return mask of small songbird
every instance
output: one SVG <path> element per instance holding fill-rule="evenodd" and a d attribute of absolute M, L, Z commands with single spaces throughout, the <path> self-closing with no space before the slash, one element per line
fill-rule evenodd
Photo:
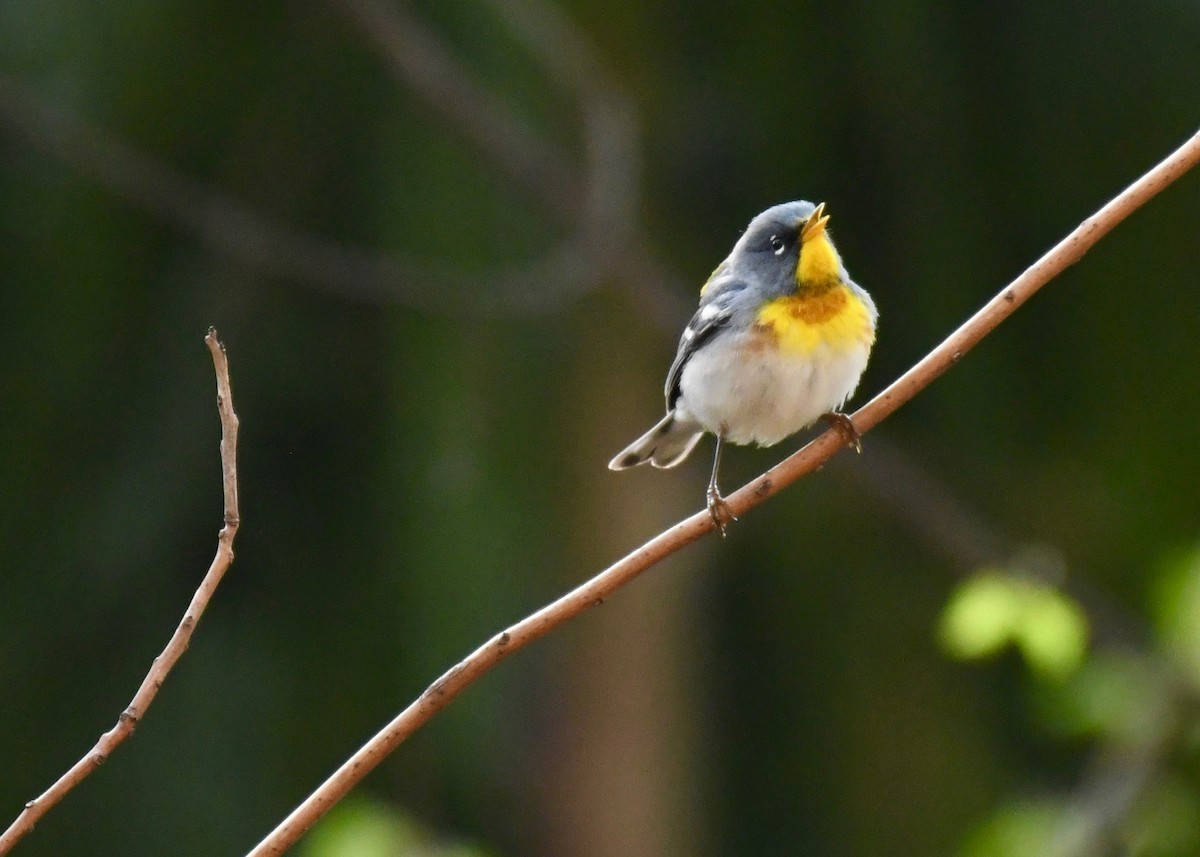
<path fill-rule="evenodd" d="M 838 411 L 857 387 L 875 339 L 877 310 L 869 294 L 850 279 L 830 238 L 824 204 L 796 201 L 773 206 L 754 218 L 727 258 L 717 267 L 702 288 L 699 307 L 683 333 L 665 384 L 667 416 L 610 461 L 612 471 L 649 463 L 658 468 L 672 468 L 687 457 L 705 431 L 716 435 L 713 470 L 706 494 L 708 511 L 721 533 L 734 517 L 719 492 L 718 475 L 723 443 L 772 445 L 823 418 L 841 430 L 851 445 L 861 447 L 851 419 Z"/>

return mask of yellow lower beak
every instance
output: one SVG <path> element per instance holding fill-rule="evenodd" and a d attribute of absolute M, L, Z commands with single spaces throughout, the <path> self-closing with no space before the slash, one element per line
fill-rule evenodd
<path fill-rule="evenodd" d="M 820 203 L 801 228 L 800 235 L 802 242 L 806 242 L 823 234 L 830 217 L 824 214 L 825 203 Z"/>

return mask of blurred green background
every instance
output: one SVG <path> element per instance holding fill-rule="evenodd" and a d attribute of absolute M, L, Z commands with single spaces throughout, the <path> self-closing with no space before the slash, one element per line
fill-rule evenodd
<path fill-rule="evenodd" d="M 1196 2 L 1002 3 L 720 3 L 493 0 L 65 4 L 45 1 L 0 4 L 0 403 L 0 823 L 7 823 L 113 724 L 181 615 L 212 556 L 222 513 L 213 371 L 201 337 L 214 324 L 228 348 L 241 432 L 242 527 L 234 566 L 135 738 L 43 821 L 15 854 L 243 854 L 380 725 L 474 646 L 702 505 L 710 445 L 679 471 L 610 474 L 604 463 L 661 414 L 661 381 L 702 282 L 755 212 L 786 199 L 826 200 L 846 266 L 881 307 L 880 338 L 855 403 L 879 391 L 1074 226 L 1200 125 L 1200 7 Z M 299 851 L 312 857 L 398 855 L 1180 855 L 1200 853 L 1196 695 L 1200 680 L 1200 565 L 1186 551 L 1200 534 L 1197 351 L 1200 334 L 1200 174 L 1157 197 L 866 441 L 863 456 L 843 455 L 715 538 L 693 546 L 484 678 L 381 766 Z M 730 450 L 723 470 L 730 489 L 796 448 L 800 437 L 773 450 Z"/>

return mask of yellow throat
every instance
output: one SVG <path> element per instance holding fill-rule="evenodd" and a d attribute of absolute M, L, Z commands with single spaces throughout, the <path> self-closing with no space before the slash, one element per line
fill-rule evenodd
<path fill-rule="evenodd" d="M 757 316 L 758 327 L 770 336 L 782 351 L 805 355 L 811 354 L 823 344 L 836 353 L 871 344 L 874 339 L 873 325 L 866 305 L 842 278 L 840 259 L 829 238 L 826 228 L 829 218 L 821 204 L 800 228 L 801 246 L 795 273 L 795 293 L 774 300 L 763 306 Z"/>

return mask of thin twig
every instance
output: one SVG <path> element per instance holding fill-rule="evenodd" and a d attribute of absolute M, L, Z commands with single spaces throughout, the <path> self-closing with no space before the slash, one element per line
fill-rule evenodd
<path fill-rule="evenodd" d="M 503 659 L 605 599 L 621 587 L 663 559 L 714 530 L 712 517 L 704 510 L 674 525 L 596 576 L 487 641 L 441 677 L 357 751 L 251 851 L 247 857 L 265 857 L 284 853 L 323 815 L 396 748 L 454 698 Z M 1005 288 L 937 347 L 852 416 L 859 433 L 868 432 L 937 378 L 1049 281 L 1076 262 L 1111 229 L 1200 161 L 1200 131 L 1083 223 Z M 776 466 L 726 498 L 732 512 L 740 516 L 805 475 L 810 474 L 845 445 L 842 433 L 830 429 Z"/>
<path fill-rule="evenodd" d="M 219 534 L 216 554 L 178 626 L 162 652 L 155 660 L 128 706 L 119 716 L 115 726 L 100 736 L 94 747 L 77 762 L 40 796 L 28 802 L 22 812 L 0 837 L 0 855 L 6 854 L 55 806 L 76 786 L 107 760 L 111 753 L 131 735 L 153 701 L 166 678 L 188 646 L 192 634 L 216 589 L 233 559 L 233 543 L 239 524 L 236 454 L 239 421 L 234 409 L 225 350 L 215 329 L 210 328 L 204 340 L 211 353 L 216 375 L 218 408 L 222 431 L 220 448 L 224 505 L 224 522 Z"/>

